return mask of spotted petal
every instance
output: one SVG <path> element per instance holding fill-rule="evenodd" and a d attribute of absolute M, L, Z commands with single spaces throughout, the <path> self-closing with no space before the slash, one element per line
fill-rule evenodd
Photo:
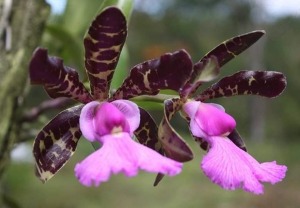
<path fill-rule="evenodd" d="M 92 100 L 91 96 L 88 91 L 80 81 L 78 74 L 75 70 L 69 67 L 63 65 L 63 62 L 60 58 L 48 56 L 47 50 L 42 48 L 37 48 L 34 53 L 30 62 L 29 68 L 30 78 L 31 84 L 43 85 L 45 89 L 49 96 L 53 98 L 62 97 L 67 97 L 72 98 L 78 101 L 83 103 L 87 103 Z"/>
<path fill-rule="evenodd" d="M 218 62 L 220 67 L 221 67 L 235 57 L 244 51 L 252 45 L 264 35 L 266 33 L 262 30 L 256 30 L 258 31 L 254 31 L 237 36 L 229 39 L 225 41 L 216 47 L 211 51 L 204 56 L 200 61 L 196 63 L 194 67 L 195 72 L 193 73 L 198 73 L 196 72 L 199 64 L 201 67 L 201 63 L 212 56 L 218 57 L 217 58 Z"/>
<path fill-rule="evenodd" d="M 113 99 L 128 99 L 136 96 L 143 95 L 154 95 L 158 94 L 161 89 L 169 89 L 177 91 L 185 84 L 190 75 L 192 68 L 192 62 L 190 57 L 188 53 L 184 50 L 180 50 L 173 53 L 167 53 L 163 55 L 158 59 L 149 60 L 132 68 L 129 77 L 124 81 L 122 85 L 113 95 Z"/>
<path fill-rule="evenodd" d="M 230 76 L 225 77 L 204 91 L 194 99 L 196 100 L 203 101 L 209 99 L 221 97 L 227 97 L 237 95 L 258 95 L 271 98 L 277 96 L 282 93 L 286 86 L 286 80 L 285 76 L 281 73 L 272 71 L 240 71 Z"/>
<path fill-rule="evenodd" d="M 92 94 L 95 99 L 103 100 L 107 98 L 111 81 L 120 56 L 121 51 L 126 39 L 127 33 L 127 28 L 125 16 L 123 14 L 118 8 L 114 7 L 108 7 L 99 14 L 92 23 L 84 40 L 85 52 L 85 65 L 90 82 Z"/>
<path fill-rule="evenodd" d="M 79 128 L 79 118 L 82 105 L 73 107 L 61 112 L 44 127 L 37 136 L 34 143 L 33 148 L 33 153 L 36 163 L 36 173 L 42 182 L 45 182 L 55 175 L 58 170 L 63 167 L 73 154 L 76 148 L 78 140 L 81 136 L 81 132 Z"/>
<path fill-rule="evenodd" d="M 140 124 L 139 126 L 134 133 L 136 137 L 139 142 L 140 143 L 162 154 L 163 153 L 162 146 L 159 140 L 158 139 L 158 128 L 154 120 L 150 114 L 145 110 L 141 108 L 139 108 L 140 112 Z"/>

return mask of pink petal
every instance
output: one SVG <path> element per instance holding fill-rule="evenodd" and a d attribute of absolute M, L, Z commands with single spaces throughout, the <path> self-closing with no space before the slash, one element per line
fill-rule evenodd
<path fill-rule="evenodd" d="M 96 108 L 100 103 L 101 102 L 93 101 L 87 104 L 83 107 L 81 112 L 79 121 L 80 125 L 80 129 L 84 137 L 88 140 L 92 142 L 95 141 L 95 131 L 94 127 L 93 120 L 95 116 L 95 110 Z"/>
<path fill-rule="evenodd" d="M 134 131 L 139 127 L 140 119 L 140 114 L 138 106 L 134 103 L 130 101 L 126 100 L 117 100 L 110 103 L 114 105 L 124 114 L 124 115 L 129 124 L 130 128 L 130 132 L 132 135 Z"/>
<path fill-rule="evenodd" d="M 111 174 L 124 173 L 127 177 L 135 176 L 138 172 L 139 169 L 155 173 L 160 173 L 172 176 L 177 174 L 181 171 L 182 163 L 177 162 L 163 156 L 153 150 L 133 141 L 128 133 L 119 133 L 117 134 L 104 136 L 100 140 L 104 142 L 102 148 L 93 153 L 80 163 L 77 164 L 75 168 L 75 174 L 79 181 L 86 186 L 99 185 L 103 182 L 109 180 Z"/>
<path fill-rule="evenodd" d="M 269 182 L 272 184 L 279 182 L 284 178 L 287 170 L 287 167 L 283 165 L 278 165 L 274 162 L 258 163 L 251 155 L 235 146 L 229 139 L 222 137 L 210 137 L 209 141 L 211 148 L 208 153 L 204 157 L 202 161 L 201 166 L 204 172 L 211 180 L 213 182 L 219 185 L 224 189 L 233 190 L 238 188 L 242 188 L 246 191 L 252 192 L 256 194 L 263 194 L 263 186 L 260 182 Z"/>
<path fill-rule="evenodd" d="M 191 131 L 193 135 L 198 137 L 205 138 L 208 136 L 218 136 L 227 135 L 235 128 L 236 124 L 235 120 L 228 114 L 224 112 L 224 109 L 218 105 L 214 104 L 209 104 L 198 101 L 190 101 L 184 105 L 183 109 L 188 115 L 191 119 L 190 126 Z"/>
<path fill-rule="evenodd" d="M 114 105 L 108 102 L 103 102 L 102 104 L 97 107 L 94 119 L 94 123 L 95 131 L 99 137 L 97 138 L 99 138 L 105 135 L 109 135 L 118 132 L 130 132 L 130 127 L 128 122 L 126 119 L 125 115 Z"/>

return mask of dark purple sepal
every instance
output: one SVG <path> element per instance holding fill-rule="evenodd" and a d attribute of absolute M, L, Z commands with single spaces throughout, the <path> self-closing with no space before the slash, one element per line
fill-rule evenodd
<path fill-rule="evenodd" d="M 200 61 L 196 63 L 194 67 L 197 68 L 199 64 L 199 68 L 202 62 L 212 56 L 216 56 L 218 60 L 219 66 L 221 67 L 236 56 L 243 52 L 244 51 L 252 45 L 258 40 L 265 34 L 265 31 L 261 30 L 257 30 L 231 38 L 225 41 L 216 47 L 211 51 L 204 56 Z"/>
<path fill-rule="evenodd" d="M 175 98 L 171 99 L 165 100 L 164 105 L 164 116 L 159 126 L 158 133 L 158 137 L 162 145 L 164 152 L 165 155 L 170 158 L 177 161 L 182 162 L 186 162 L 192 160 L 194 156 L 192 151 L 188 144 L 187 144 L 173 128 L 169 122 L 175 113 L 180 109 L 183 104 L 181 99 L 179 98 Z M 164 175 L 159 173 L 159 175 L 158 173 L 154 182 L 154 186 L 157 186 L 159 182 L 163 179 Z"/>
<path fill-rule="evenodd" d="M 240 71 L 230 76 L 225 77 L 205 90 L 199 95 L 194 99 L 198 101 L 203 101 L 214 98 L 223 97 L 227 97 L 237 95 L 258 95 L 270 98 L 276 97 L 282 93 L 286 86 L 286 79 L 284 75 L 280 72 L 268 71 Z"/>
<path fill-rule="evenodd" d="M 243 150 L 247 152 L 246 144 L 244 142 L 236 129 L 234 129 L 228 136 L 229 139 L 238 147 Z"/>
<path fill-rule="evenodd" d="M 42 182 L 45 182 L 55 175 L 57 171 L 63 167 L 73 154 L 76 148 L 78 141 L 81 136 L 81 132 L 79 126 L 79 119 L 81 110 L 84 105 L 80 105 L 68 109 L 61 112 L 44 127 L 37 136 L 34 142 L 33 149 L 33 153 L 36 163 L 36 173 Z"/>
<path fill-rule="evenodd" d="M 211 81 L 217 77 L 220 71 L 217 58 L 215 56 L 211 56 L 211 57 L 204 60 L 204 61 L 197 65 L 197 68 L 193 67 L 193 73 L 190 79 L 189 80 L 180 91 L 180 97 L 188 97 L 192 95 L 198 88 L 202 83 Z"/>
<path fill-rule="evenodd" d="M 162 145 L 165 152 L 166 156 L 180 162 L 185 162 L 189 161 L 193 159 L 193 153 L 190 147 L 173 128 L 169 122 L 173 116 L 181 107 L 183 103 L 182 102 L 179 98 L 174 98 L 172 99 L 165 100 L 164 105 L 164 116 L 159 126 L 158 133 L 158 137 Z"/>
<path fill-rule="evenodd" d="M 150 114 L 145 110 L 139 107 L 140 113 L 140 124 L 139 126 L 134 133 L 134 134 L 139 142 L 140 143 L 162 154 L 163 154 L 162 146 L 159 140 L 158 139 L 158 128 L 154 120 Z"/>
<path fill-rule="evenodd" d="M 125 16 L 123 15 L 122 11 L 115 7 L 108 7 L 99 14 L 92 23 L 84 39 L 85 53 L 85 65 L 90 82 L 92 94 L 94 99 L 103 100 L 107 98 L 109 93 L 110 84 L 122 50 L 127 34 L 127 28 Z"/>
<path fill-rule="evenodd" d="M 37 48 L 33 54 L 32 58 L 29 65 L 29 72 L 31 84 L 43 85 L 45 90 L 51 98 L 66 97 L 74 99 L 82 103 L 87 103 L 92 101 L 92 97 L 79 79 L 78 73 L 73 69 L 69 67 L 63 65 L 62 59 L 55 57 L 48 56 L 48 50 L 41 48 Z"/>
<path fill-rule="evenodd" d="M 130 74 L 124 81 L 122 85 L 113 95 L 113 99 L 128 99 L 136 96 L 143 95 L 154 95 L 158 94 L 161 89 L 168 89 L 178 91 L 187 81 L 190 76 L 192 69 L 192 62 L 189 54 L 184 50 L 180 50 L 173 53 L 167 53 L 161 56 L 160 58 L 147 61 L 143 63 L 137 65 L 131 69 Z"/>

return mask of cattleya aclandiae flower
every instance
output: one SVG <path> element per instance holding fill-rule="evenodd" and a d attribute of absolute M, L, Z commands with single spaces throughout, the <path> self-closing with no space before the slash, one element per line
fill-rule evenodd
<path fill-rule="evenodd" d="M 215 79 L 223 65 L 247 48 L 261 37 L 265 33 L 262 31 L 255 31 L 228 40 L 218 46 L 207 54 L 198 62 L 193 67 L 193 71 L 190 78 L 186 83 L 179 91 L 179 98 L 165 100 L 164 115 L 159 127 L 159 138 L 163 146 L 165 155 L 178 161 L 185 162 L 193 159 L 193 153 L 185 141 L 176 132 L 172 127 L 169 122 L 174 114 L 178 111 L 181 111 L 181 115 L 188 121 L 191 133 L 203 149 L 209 151 L 202 160 L 201 167 L 210 180 L 219 185 L 224 189 L 233 190 L 238 188 L 242 188 L 247 191 L 257 194 L 263 194 L 263 186 L 260 182 L 269 182 L 273 184 L 282 180 L 285 176 L 287 167 L 283 165 L 278 165 L 274 162 L 258 163 L 251 155 L 247 153 L 244 143 L 235 128 L 237 123 L 230 115 L 226 114 L 224 108 L 217 104 L 203 102 L 211 98 L 226 97 L 237 95 L 257 95 L 264 96 L 269 98 L 278 96 L 285 88 L 286 84 L 286 79 L 282 73 L 271 71 L 240 71 L 230 76 L 223 78 L 196 96 L 194 94 L 201 84 Z M 158 184 L 164 175 L 159 174 L 156 179 L 155 184 Z"/>
<path fill-rule="evenodd" d="M 84 104 L 75 106 L 61 112 L 40 131 L 35 140 L 33 148 L 33 152 L 36 162 L 36 174 L 44 182 L 50 179 L 68 161 L 75 151 L 78 141 L 82 134 L 90 141 L 100 142 L 103 146 L 76 166 L 75 172 L 81 183 L 88 186 L 97 185 L 109 179 L 110 174 L 122 172 L 129 176 L 136 175 L 139 168 L 150 172 L 166 174 L 171 176 L 180 172 L 182 164 L 157 153 L 162 151 L 157 135 L 157 127 L 149 113 L 127 99 L 142 95 L 157 95 L 161 89 L 179 90 L 190 74 L 192 64 L 189 56 L 185 50 L 180 50 L 172 53 L 163 54 L 160 58 L 146 61 L 133 67 L 121 86 L 109 97 L 109 91 L 111 80 L 127 35 L 126 19 L 122 12 L 116 7 L 108 7 L 103 10 L 92 23 L 84 40 L 85 52 L 85 67 L 90 82 L 91 94 L 79 79 L 78 73 L 73 69 L 64 65 L 60 58 L 48 56 L 47 49 L 37 48 L 33 55 L 29 66 L 31 83 L 42 85 L 50 97 L 54 98 L 61 97 L 69 97 Z M 137 142 L 131 138 L 136 136 Z"/>

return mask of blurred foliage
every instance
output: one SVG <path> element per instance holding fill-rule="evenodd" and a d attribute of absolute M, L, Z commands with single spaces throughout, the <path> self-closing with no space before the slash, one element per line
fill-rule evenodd
<path fill-rule="evenodd" d="M 185 173 L 175 178 L 166 180 L 155 189 L 151 185 L 154 176 L 143 175 L 136 179 L 125 179 L 121 176 L 113 177 L 111 181 L 96 189 L 88 189 L 79 185 L 73 174 L 73 168 L 76 162 L 82 159 L 92 151 L 89 144 L 80 141 L 78 152 L 69 164 L 53 179 L 47 185 L 43 185 L 34 177 L 32 165 L 12 165 L 6 176 L 7 191 L 24 207 L 86 207 L 115 207 L 122 203 L 122 207 L 155 207 L 160 206 L 169 207 L 296 207 L 299 203 L 299 182 L 298 177 L 300 170 L 297 153 L 300 143 L 292 143 L 297 141 L 300 132 L 299 123 L 299 111 L 300 97 L 298 93 L 300 86 L 298 71 L 300 67 L 300 42 L 298 37 L 300 33 L 300 18 L 291 16 L 278 19 L 266 19 L 261 18 L 263 11 L 254 1 L 242 0 L 202 0 L 160 0 L 153 2 L 149 0 L 137 0 L 130 22 L 127 43 L 123 50 L 112 86 L 114 88 L 120 84 L 130 68 L 136 64 L 159 56 L 164 53 L 184 48 L 189 52 L 195 62 L 221 42 L 236 35 L 259 29 L 266 29 L 263 65 L 258 70 L 276 70 L 282 72 L 287 76 L 288 86 L 285 92 L 278 98 L 270 100 L 262 98 L 267 103 L 266 126 L 266 141 L 260 144 L 250 144 L 250 153 L 255 148 L 255 156 L 261 160 L 271 160 L 275 158 L 281 163 L 286 163 L 290 167 L 286 181 L 274 187 L 269 185 L 266 190 L 266 195 L 260 198 L 240 191 L 227 192 L 212 184 L 204 175 L 200 173 L 198 165 L 200 157 L 191 163 L 185 165 Z M 102 1 L 96 0 L 83 1 L 77 0 L 69 0 L 63 14 L 54 16 L 50 19 L 41 45 L 49 49 L 49 54 L 63 58 L 66 64 L 77 69 L 80 73 L 81 79 L 86 80 L 84 69 L 84 58 L 83 37 L 93 18 L 101 7 Z M 251 97 L 233 97 L 229 99 L 219 99 L 215 101 L 223 104 L 228 112 L 236 118 L 239 131 L 246 139 L 249 135 L 250 105 Z M 232 74 L 237 71 L 250 69 L 248 57 L 250 52 L 245 52 L 223 67 L 220 77 Z M 31 92 L 27 98 L 29 105 L 47 97 L 42 89 L 32 88 Z M 161 111 L 157 109 L 158 104 L 145 106 L 149 109 L 154 108 L 154 115 L 158 121 L 161 117 Z M 187 130 L 186 125 L 183 120 L 179 120 L 174 123 L 178 128 Z M 156 10 L 152 10 L 147 6 L 153 4 L 161 6 Z M 43 116 L 43 123 L 47 120 Z M 194 152 L 199 153 L 198 149 Z"/>

